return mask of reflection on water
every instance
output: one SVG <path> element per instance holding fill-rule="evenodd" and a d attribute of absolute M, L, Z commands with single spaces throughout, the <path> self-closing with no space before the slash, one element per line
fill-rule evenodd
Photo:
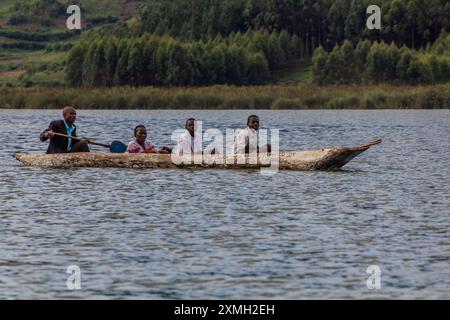
<path fill-rule="evenodd" d="M 11 157 L 15 151 L 46 150 L 46 145 L 39 142 L 38 135 L 51 119 L 59 117 L 57 111 L 23 111 L 1 110 L 0 115 L 0 219 L 0 298 L 224 298 L 228 299 L 247 298 L 301 299 L 320 298 L 450 298 L 449 182 L 450 174 L 450 111 L 257 111 L 264 127 L 279 128 L 282 149 L 310 149 L 341 145 L 358 145 L 379 137 L 385 141 L 353 161 L 342 172 L 304 172 L 282 171 L 274 176 L 261 176 L 257 170 L 196 170 L 48 169 L 25 167 Z M 100 141 L 131 140 L 133 127 L 140 122 L 148 126 L 150 138 L 160 146 L 171 145 L 170 136 L 174 129 L 183 127 L 185 119 L 192 116 L 203 121 L 203 128 L 243 127 L 248 111 L 79 111 L 78 134 L 93 137 Z M 71 291 L 66 289 L 66 269 L 70 264 L 81 267 L 81 291 Z M 375 264 L 381 267 L 382 290 L 368 290 L 366 268 Z"/>

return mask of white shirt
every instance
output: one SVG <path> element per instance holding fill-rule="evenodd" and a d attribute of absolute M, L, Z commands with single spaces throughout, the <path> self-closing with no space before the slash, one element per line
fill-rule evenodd
<path fill-rule="evenodd" d="M 246 145 L 248 142 L 249 148 L 249 152 L 257 152 L 258 142 L 258 136 L 257 131 L 251 128 L 247 127 L 239 132 L 239 134 L 235 137 L 234 146 L 233 151 L 234 149 L 234 154 L 244 154 Z"/>
<path fill-rule="evenodd" d="M 183 155 L 190 155 L 193 153 L 197 154 L 201 154 L 202 152 L 202 142 L 201 135 L 194 134 L 194 137 L 192 137 L 188 130 L 184 130 L 186 131 L 178 137 L 178 140 L 176 150 L 176 154 L 180 156 Z"/>

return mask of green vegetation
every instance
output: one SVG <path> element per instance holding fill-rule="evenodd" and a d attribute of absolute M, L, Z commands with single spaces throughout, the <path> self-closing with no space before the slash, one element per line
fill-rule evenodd
<path fill-rule="evenodd" d="M 450 2 L 443 0 L 410 0 L 401 2 L 397 0 L 374 1 L 370 0 L 320 0 L 299 2 L 287 0 L 195 0 L 187 2 L 183 0 L 147 0 L 141 6 L 138 19 L 129 25 L 118 24 L 109 30 L 95 30 L 83 39 L 90 45 L 81 44 L 74 49 L 68 59 L 67 83 L 72 86 L 112 86 L 129 85 L 180 86 L 222 84 L 308 83 L 312 80 L 320 85 L 362 83 L 425 84 L 444 83 L 450 80 L 447 72 L 450 68 L 449 60 L 435 50 L 436 43 L 446 42 L 446 30 L 450 23 L 446 10 L 450 8 Z M 378 4 L 382 7 L 383 27 L 381 31 L 371 31 L 366 28 L 366 8 L 372 4 Z M 122 44 L 121 57 L 105 58 L 107 46 L 118 47 L 111 38 L 118 34 L 121 39 L 128 38 L 128 44 Z M 255 76 L 251 75 L 252 57 L 257 62 Z M 108 71 L 115 72 L 115 77 L 104 70 L 101 62 L 105 60 Z M 312 61 L 295 67 L 298 59 Z M 155 41 L 155 34 L 167 40 Z"/>
<path fill-rule="evenodd" d="M 282 86 L 225 86 L 164 88 L 146 87 L 139 88 L 133 87 L 98 88 L 22 88 L 0 89 L 0 108 L 54 108 L 58 109 L 66 105 L 73 105 L 80 109 L 235 109 L 335 109 L 339 108 L 360 109 L 405 108 L 411 109 L 428 108 L 450 108 L 450 84 L 431 86 L 394 86 L 390 85 L 360 86 L 351 85 L 341 86 L 322 86 L 306 85 Z"/>
<path fill-rule="evenodd" d="M 272 73 L 272 78 L 270 82 L 273 84 L 289 85 L 296 84 L 309 84 L 313 83 L 312 67 L 309 59 L 291 60 L 287 65 L 277 70 Z"/>
<path fill-rule="evenodd" d="M 69 5 L 78 5 L 83 11 L 83 18 L 89 22 L 103 20 L 114 17 L 118 18 L 122 14 L 123 6 L 126 0 L 37 0 L 19 0 L 15 1 L 9 1 L 0 7 L 0 13 L 8 15 L 8 24 L 14 26 L 34 24 L 44 27 L 50 27 L 55 26 L 62 21 L 57 19 L 66 15 L 66 10 Z"/>
<path fill-rule="evenodd" d="M 331 84 L 376 83 L 415 84 L 423 84 L 444 83 L 450 81 L 450 36 L 443 29 L 441 35 L 433 45 L 426 50 L 419 51 L 410 49 L 405 46 L 399 48 L 393 42 L 389 45 L 383 42 L 376 42 L 372 43 L 366 40 L 358 42 L 355 48 L 347 39 L 341 46 L 337 44 L 331 52 L 327 52 L 320 46 L 313 55 L 313 67 L 314 81 L 322 85 Z"/>
<path fill-rule="evenodd" d="M 80 36 L 81 32 L 67 30 L 65 24 L 67 16 L 66 9 L 69 4 L 77 4 L 81 5 L 84 30 L 87 34 L 94 29 L 118 20 L 122 13 L 125 0 L 83 0 L 79 1 L 57 0 L 1 0 L 0 5 L 0 87 L 56 86 L 60 87 L 65 85 L 65 63 L 67 59 L 68 52 L 74 45 Z"/>
<path fill-rule="evenodd" d="M 182 41 L 169 36 L 159 37 L 147 34 L 136 38 L 119 38 L 111 37 L 95 38 L 80 42 L 69 54 L 67 66 L 67 81 L 70 86 L 99 86 L 97 87 L 126 85 L 141 86 L 149 85 L 158 86 L 183 86 L 221 84 L 233 84 L 237 85 L 252 84 L 263 84 L 269 79 L 270 71 L 285 66 L 287 61 L 297 57 L 292 56 L 295 40 L 285 32 L 279 34 L 275 32 L 270 33 L 266 32 L 255 31 L 242 34 L 238 33 L 226 38 L 218 37 L 205 41 Z"/>
<path fill-rule="evenodd" d="M 65 8 L 63 4 L 56 0 L 17 0 L 11 8 L 9 17 L 8 24 L 13 25 L 23 25 L 33 23 L 42 25 L 47 27 L 53 25 L 57 17 L 65 13 Z"/>
<path fill-rule="evenodd" d="M 79 5 L 80 9 L 81 7 L 84 18 L 89 21 L 87 22 L 97 19 L 105 19 L 108 17 L 115 17 L 119 18 L 123 13 L 123 8 L 124 4 L 128 0 L 66 0 L 66 8 L 70 5 Z"/>
<path fill-rule="evenodd" d="M 286 31 L 299 37 L 304 55 L 311 55 L 315 48 L 321 45 L 328 51 L 346 39 L 355 42 L 361 40 L 395 42 L 399 46 L 406 45 L 411 48 L 421 48 L 437 39 L 442 28 L 449 28 L 450 1 L 444 0 L 308 0 L 302 1 L 278 0 L 146 0 L 140 14 L 140 23 L 134 28 L 140 33 L 148 32 L 162 35 L 168 33 L 176 37 L 196 39 L 214 37 L 218 34 L 224 36 L 238 32 L 244 33 L 248 30 Z M 382 11 L 382 30 L 374 32 L 366 28 L 366 10 L 371 5 L 379 5 Z"/>
<path fill-rule="evenodd" d="M 448 97 L 445 92 L 450 81 L 450 38 L 446 32 L 450 31 L 450 0 L 436 0 L 210 0 L 1 0 L 0 7 L 0 87 L 4 89 L 0 107 L 57 107 L 74 101 L 78 107 L 95 108 L 183 108 L 323 108 L 448 107 Z M 83 19 L 81 32 L 65 30 L 66 9 L 69 4 L 80 4 Z M 366 8 L 374 3 L 382 8 L 382 30 L 366 29 Z M 33 87 L 24 91 L 10 87 Z"/>
<path fill-rule="evenodd" d="M 35 83 L 46 86 L 62 86 L 65 74 L 65 65 L 66 53 L 56 51 L 48 52 L 44 50 L 35 51 L 7 50 L 0 52 L 0 83 L 5 83 L 4 87 L 14 87 L 19 86 L 26 87 L 33 86 Z"/>

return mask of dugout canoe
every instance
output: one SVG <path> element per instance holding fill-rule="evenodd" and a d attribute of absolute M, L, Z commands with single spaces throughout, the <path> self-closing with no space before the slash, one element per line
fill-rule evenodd
<path fill-rule="evenodd" d="M 133 154 L 95 153 L 90 153 L 49 154 L 27 153 L 17 153 L 13 156 L 25 165 L 30 166 L 61 168 L 71 168 L 88 167 L 105 168 L 109 167 L 120 168 L 232 168 L 256 168 L 269 167 L 270 163 L 266 155 L 261 155 L 255 164 L 254 159 L 245 158 L 245 163 L 241 160 L 237 163 L 238 160 L 229 157 L 216 155 L 216 163 L 191 163 L 177 164 L 172 160 L 171 155 L 165 154 Z M 279 152 L 279 169 L 290 170 L 335 170 L 341 168 L 354 158 L 374 145 L 381 143 L 381 140 L 377 140 L 358 147 L 340 147 L 309 151 L 283 151 Z"/>

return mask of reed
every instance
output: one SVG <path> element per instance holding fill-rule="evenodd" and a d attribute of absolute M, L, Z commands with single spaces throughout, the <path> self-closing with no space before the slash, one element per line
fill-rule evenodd
<path fill-rule="evenodd" d="M 67 105 L 72 105 L 80 109 L 398 109 L 422 109 L 426 108 L 441 109 L 450 108 L 450 84 L 427 86 L 358 85 L 321 86 L 307 84 L 303 85 L 232 86 L 222 86 L 167 88 L 145 87 L 83 88 L 0 88 L 0 108 L 29 109 L 47 109 L 60 108 Z"/>

